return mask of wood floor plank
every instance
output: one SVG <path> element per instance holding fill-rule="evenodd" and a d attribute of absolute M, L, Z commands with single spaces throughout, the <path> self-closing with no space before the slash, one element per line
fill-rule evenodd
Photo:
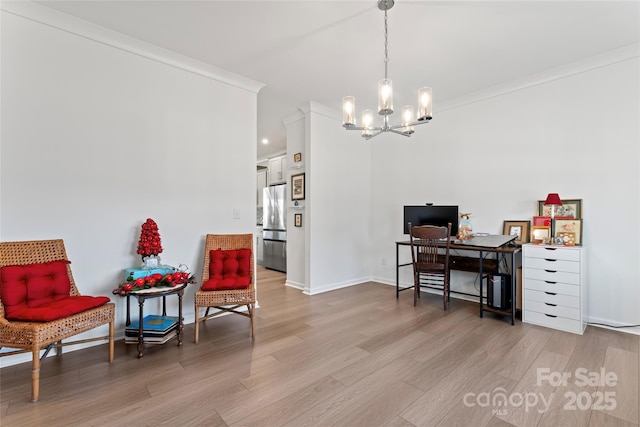
<path fill-rule="evenodd" d="M 545 351 L 541 351 L 509 395 L 508 403 L 500 413 L 495 416 L 516 426 L 536 426 L 543 415 L 553 400 L 555 386 L 547 382 L 539 381 L 539 369 L 549 369 L 550 372 L 564 372 L 569 358 L 566 356 L 551 352 Z"/>
<path fill-rule="evenodd" d="M 343 384 L 331 377 L 327 376 L 303 388 L 292 393 L 283 395 L 281 398 L 271 403 L 265 401 L 263 406 L 253 404 L 249 406 L 245 405 L 249 414 L 236 422 L 229 424 L 232 426 L 265 426 L 265 427 L 282 425 L 305 412 L 318 403 L 328 399 L 345 388 Z"/>
<path fill-rule="evenodd" d="M 598 386 L 598 393 L 603 394 L 607 392 L 614 393 L 613 398 L 615 402 L 614 408 L 606 411 L 607 414 L 616 418 L 635 424 L 639 423 L 638 391 L 640 384 L 638 377 L 638 353 L 621 349 L 610 345 L 606 352 L 604 364 L 610 372 L 617 377 L 616 381 L 611 380 L 611 384 L 615 382 L 615 387 L 606 383 Z"/>
<path fill-rule="evenodd" d="M 410 361 L 405 358 L 400 358 L 396 363 L 392 363 L 339 392 L 324 402 L 320 402 L 300 416 L 293 419 L 284 425 L 291 427 L 329 425 L 343 425 L 342 420 L 354 412 L 365 406 L 383 391 L 399 383 L 398 379 Z M 413 400 L 409 400 L 406 405 L 410 404 Z"/>

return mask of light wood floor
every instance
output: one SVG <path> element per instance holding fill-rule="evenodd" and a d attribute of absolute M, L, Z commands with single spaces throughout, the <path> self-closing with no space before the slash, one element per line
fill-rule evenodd
<path fill-rule="evenodd" d="M 1 426 L 190 426 L 194 425 L 221 426 L 263 425 L 271 426 L 637 426 L 639 401 L 639 336 L 590 327 L 580 336 L 520 323 L 512 327 L 507 320 L 490 314 L 479 319 L 477 304 L 453 299 L 449 311 L 443 312 L 440 298 L 427 294 L 414 309 L 411 292 L 404 292 L 397 301 L 393 287 L 372 282 L 311 297 L 284 286 L 284 275 L 260 269 L 258 278 L 259 308 L 257 312 L 255 342 L 248 338 L 248 319 L 234 315 L 208 321 L 202 326 L 199 345 L 193 344 L 193 325 L 187 325 L 185 344 L 179 348 L 172 342 L 147 349 L 144 359 L 137 359 L 135 347 L 116 342 L 116 360 L 109 365 L 105 345 L 48 358 L 42 365 L 40 402 L 30 404 L 30 363 L 1 369 L 0 422 Z M 580 371 L 597 372 L 602 368 L 617 375 L 616 385 L 580 385 Z M 547 369 L 550 374 L 571 373 L 566 386 L 553 386 L 547 380 L 538 384 L 538 369 Z M 501 393 L 508 398 L 506 406 L 493 407 L 490 401 Z"/>

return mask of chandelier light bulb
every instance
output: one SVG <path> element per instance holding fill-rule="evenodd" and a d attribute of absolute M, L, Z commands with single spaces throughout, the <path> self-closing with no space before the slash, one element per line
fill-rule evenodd
<path fill-rule="evenodd" d="M 419 105 L 418 120 L 421 121 L 430 120 L 432 117 L 432 89 L 429 87 L 424 87 L 419 89 L 418 95 L 419 99 Z"/>
<path fill-rule="evenodd" d="M 373 135 L 372 128 L 373 130 L 373 111 L 371 110 L 363 110 L 362 115 L 362 125 L 363 129 L 362 134 L 363 137 L 369 137 Z"/>
<path fill-rule="evenodd" d="M 415 121 L 414 106 L 412 105 L 407 105 L 402 108 L 402 127 L 401 132 L 406 135 L 410 135 L 410 134 L 414 133 L 414 129 L 411 124 Z"/>
<path fill-rule="evenodd" d="M 387 115 L 393 113 L 393 104 L 392 81 L 389 79 L 384 79 L 379 82 L 378 87 L 378 113 L 381 115 Z"/>
<path fill-rule="evenodd" d="M 355 97 L 351 96 L 345 96 L 343 99 L 343 126 L 350 126 L 356 124 L 355 117 Z"/>

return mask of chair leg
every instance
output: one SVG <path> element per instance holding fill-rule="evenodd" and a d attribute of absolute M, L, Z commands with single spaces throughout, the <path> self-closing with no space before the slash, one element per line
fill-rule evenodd
<path fill-rule="evenodd" d="M 449 284 L 446 276 L 446 274 L 444 278 L 443 289 L 443 297 L 444 309 L 446 312 L 448 305 L 449 285 Z"/>
<path fill-rule="evenodd" d="M 195 305 L 195 319 L 194 330 L 195 328 L 194 340 L 195 344 L 198 344 L 199 338 L 199 310 L 197 305 Z"/>
<path fill-rule="evenodd" d="M 112 319 L 109 323 L 109 363 L 113 362 L 114 356 L 114 320 Z"/>
<path fill-rule="evenodd" d="M 254 304 L 249 304 L 247 306 L 250 316 L 250 324 L 251 322 L 250 329 L 251 327 L 250 334 L 251 338 L 254 339 L 255 336 L 254 331 Z"/>
<path fill-rule="evenodd" d="M 414 276 L 414 306 L 418 305 L 417 304 L 417 299 L 419 295 L 419 276 L 415 275 Z"/>
<path fill-rule="evenodd" d="M 31 401 L 35 403 L 39 398 L 39 379 L 40 367 L 41 363 L 39 355 L 39 348 L 34 347 L 32 350 L 32 386 Z"/>
<path fill-rule="evenodd" d="M 63 351 L 62 341 L 61 340 L 56 342 L 56 355 L 62 355 Z"/>

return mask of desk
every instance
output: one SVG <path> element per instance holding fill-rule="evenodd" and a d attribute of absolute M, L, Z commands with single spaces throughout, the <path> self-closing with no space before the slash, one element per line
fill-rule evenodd
<path fill-rule="evenodd" d="M 142 358 L 144 354 L 145 344 L 152 344 L 145 342 L 143 332 L 143 322 L 144 316 L 143 309 L 145 300 L 153 298 L 162 297 L 163 301 L 162 316 L 166 316 L 166 297 L 169 295 L 177 295 L 179 300 L 178 307 L 178 323 L 176 327 L 176 334 L 178 341 L 178 346 L 182 345 L 183 328 L 182 305 L 184 290 L 189 283 L 183 283 L 173 287 L 153 288 L 145 289 L 137 291 L 133 291 L 127 294 L 127 303 L 126 326 L 131 325 L 130 316 L 130 309 L 129 304 L 130 296 L 134 296 L 138 300 L 139 308 L 139 326 L 137 347 L 138 353 L 138 358 Z"/>
<path fill-rule="evenodd" d="M 467 244 L 462 244 L 450 243 L 450 250 L 461 250 L 477 252 L 479 260 L 478 269 L 480 280 L 480 293 L 479 297 L 480 313 L 480 317 L 483 317 L 484 311 L 493 312 L 504 315 L 510 315 L 511 319 L 511 324 L 515 325 L 515 315 L 516 311 L 515 306 L 517 298 L 516 291 L 516 268 L 515 260 L 516 254 L 521 252 L 521 248 L 510 246 L 490 247 L 474 246 Z M 484 305 L 483 286 L 483 267 L 485 266 L 484 253 L 495 253 L 497 258 L 499 254 L 511 255 L 511 309 L 509 310 L 494 308 Z M 411 262 L 400 265 L 399 256 L 399 248 L 402 246 L 411 247 L 411 241 L 396 241 L 396 297 L 399 298 L 399 292 L 404 290 L 413 289 L 413 286 L 404 288 L 399 288 L 399 267 L 412 266 Z M 450 261 L 450 269 L 457 270 L 456 265 Z M 462 271 L 470 271 L 466 268 L 461 268 Z M 446 243 L 442 243 L 443 248 Z M 497 262 L 495 267 L 498 268 Z"/>

